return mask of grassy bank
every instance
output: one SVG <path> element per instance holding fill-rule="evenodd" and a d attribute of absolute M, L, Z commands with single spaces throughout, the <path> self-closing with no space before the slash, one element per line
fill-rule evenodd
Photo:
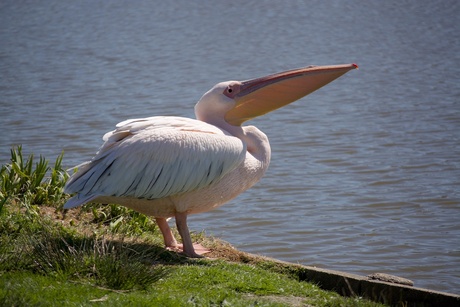
<path fill-rule="evenodd" d="M 377 304 L 358 298 L 344 298 L 333 292 L 324 291 L 315 285 L 301 281 L 295 269 L 263 258 L 254 258 L 234 249 L 230 245 L 200 233 L 193 234 L 194 239 L 211 249 L 210 259 L 190 259 L 162 248 L 162 237 L 154 222 L 150 218 L 120 206 L 112 205 L 88 205 L 66 212 L 61 209 L 67 197 L 62 191 L 69 174 L 61 168 L 62 155 L 58 157 L 53 167 L 42 157 L 36 163 L 31 156 L 24 160 L 20 147 L 12 149 L 11 163 L 2 166 L 0 177 L 0 306 L 98 305 L 123 306 L 129 304 L 145 306 L 374 306 Z"/>

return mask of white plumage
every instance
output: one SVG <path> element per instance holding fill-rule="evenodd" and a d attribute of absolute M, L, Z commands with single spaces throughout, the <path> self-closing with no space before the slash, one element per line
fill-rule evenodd
<path fill-rule="evenodd" d="M 78 192 L 80 197 L 84 196 L 82 200 L 76 198 L 73 202 L 66 204 L 66 208 L 74 207 L 102 196 L 131 197 L 147 199 L 157 199 L 185 193 L 202 188 L 216 182 L 243 162 L 246 154 L 246 146 L 241 140 L 216 127 L 197 120 L 177 117 L 151 117 L 142 119 L 129 120 L 116 125 L 117 129 L 106 134 L 103 139 L 105 142 L 94 158 L 90 161 L 79 166 L 79 171 L 69 181 L 66 187 L 68 193 Z"/>

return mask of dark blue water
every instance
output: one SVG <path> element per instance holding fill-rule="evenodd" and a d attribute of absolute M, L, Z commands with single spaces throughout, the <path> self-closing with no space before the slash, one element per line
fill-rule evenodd
<path fill-rule="evenodd" d="M 245 1 L 164 2 L 162 1 L 45 1 L 1 1 L 0 9 L 0 161 L 8 163 L 10 146 L 22 144 L 26 153 L 41 154 L 52 160 L 64 149 L 66 165 L 70 167 L 91 158 L 101 144 L 101 137 L 117 123 L 128 118 L 162 115 L 193 116 L 193 104 L 218 81 L 242 80 L 296 67 L 357 62 L 360 67 L 319 91 L 289 106 L 252 121 L 270 137 L 273 152 L 272 163 L 265 177 L 252 189 L 218 210 L 190 218 L 190 228 L 221 237 L 243 250 L 289 261 L 361 274 L 384 272 L 412 279 L 416 286 L 458 293 L 460 280 L 460 89 L 458 78 L 460 74 L 459 4 L 455 1 L 387 1 L 383 2 L 341 1 L 269 1 L 249 3 Z"/>

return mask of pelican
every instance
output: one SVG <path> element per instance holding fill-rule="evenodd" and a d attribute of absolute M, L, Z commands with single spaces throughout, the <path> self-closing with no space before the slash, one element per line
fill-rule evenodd
<path fill-rule="evenodd" d="M 119 204 L 154 217 L 162 233 L 166 248 L 180 251 L 189 257 L 201 257 L 207 250 L 192 242 L 187 224 L 187 215 L 210 211 L 224 204 L 252 186 L 263 176 L 270 162 L 271 150 L 267 136 L 254 126 L 241 126 L 244 122 L 298 100 L 341 76 L 350 70 L 357 68 L 356 64 L 313 66 L 290 70 L 250 80 L 221 82 L 204 94 L 195 106 L 196 119 L 170 116 L 158 116 L 127 120 L 117 124 L 115 130 L 106 133 L 103 138 L 104 143 L 94 157 L 89 161 L 79 165 L 65 186 L 65 192 L 75 195 L 66 202 L 64 210 L 90 202 Z M 177 229 L 183 241 L 179 245 L 166 221 L 171 217 L 175 218 Z"/>

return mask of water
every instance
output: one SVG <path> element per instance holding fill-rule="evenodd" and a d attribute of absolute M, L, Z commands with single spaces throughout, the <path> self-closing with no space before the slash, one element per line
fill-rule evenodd
<path fill-rule="evenodd" d="M 66 166 L 70 167 L 89 159 L 101 144 L 102 135 L 127 118 L 166 115 L 193 117 L 193 105 L 214 83 L 231 79 L 242 80 L 296 67 L 356 62 L 361 67 L 315 93 L 289 106 L 252 121 L 270 137 L 273 152 L 272 163 L 265 177 L 253 188 L 219 210 L 190 217 L 190 228 L 223 238 L 242 250 L 309 265 L 361 274 L 384 272 L 412 279 L 416 286 L 457 293 L 460 282 L 460 98 L 459 2 L 455 1 L 367 1 L 269 1 L 249 3 L 245 1 L 202 1 L 198 3 L 183 1 L 88 1 L 69 2 L 1 1 L 0 9 L 0 162 L 7 163 L 11 145 L 22 144 L 26 153 L 41 154 L 52 160 L 64 149 Z"/>

